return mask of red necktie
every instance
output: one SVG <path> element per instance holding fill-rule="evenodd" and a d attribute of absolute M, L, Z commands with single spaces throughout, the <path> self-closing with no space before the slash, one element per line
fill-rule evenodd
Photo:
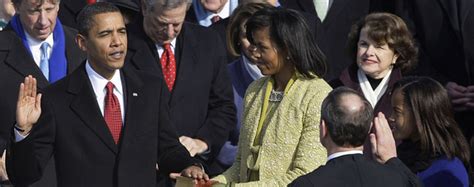
<path fill-rule="evenodd" d="M 91 4 L 96 3 L 96 0 L 87 0 L 87 4 Z"/>
<path fill-rule="evenodd" d="M 211 20 L 212 24 L 213 24 L 221 20 L 221 19 L 222 18 L 217 15 L 216 15 L 212 17 Z"/>
<path fill-rule="evenodd" d="M 176 63 L 174 55 L 170 47 L 170 43 L 165 43 L 163 46 L 164 50 L 161 56 L 160 63 L 161 63 L 163 75 L 168 88 L 171 93 L 172 90 L 175 82 L 176 76 Z"/>
<path fill-rule="evenodd" d="M 122 120 L 120 106 L 119 102 L 117 98 L 113 93 L 113 89 L 114 87 L 113 83 L 109 82 L 106 84 L 107 92 L 104 101 L 105 104 L 104 109 L 104 118 L 116 144 L 118 143 L 122 127 Z"/>

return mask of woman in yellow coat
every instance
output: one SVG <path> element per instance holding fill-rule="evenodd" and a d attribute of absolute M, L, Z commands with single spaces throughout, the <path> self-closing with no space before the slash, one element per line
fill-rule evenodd
<path fill-rule="evenodd" d="M 213 179 L 229 186 L 285 186 L 297 177 L 310 172 L 326 162 L 326 152 L 319 141 L 320 106 L 322 101 L 331 90 L 330 86 L 321 78 L 325 70 L 324 57 L 314 41 L 306 23 L 300 14 L 294 11 L 277 8 L 271 8 L 258 11 L 246 23 L 247 37 L 252 45 L 252 54 L 255 58 L 257 66 L 265 77 L 255 81 L 248 87 L 244 100 L 244 111 L 236 161 L 227 171 Z"/>

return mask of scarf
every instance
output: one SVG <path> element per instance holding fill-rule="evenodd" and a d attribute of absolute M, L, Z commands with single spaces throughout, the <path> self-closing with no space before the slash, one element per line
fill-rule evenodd
<path fill-rule="evenodd" d="M 53 31 L 53 36 L 54 44 L 49 60 L 49 83 L 53 83 L 62 78 L 66 75 L 67 71 L 67 65 L 65 41 L 64 31 L 61 23 L 57 17 L 56 19 L 56 23 L 55 27 Z M 26 36 L 25 32 L 23 28 L 18 14 L 13 16 L 11 22 L 10 22 L 13 29 L 16 33 L 22 40 L 25 47 L 29 52 L 32 57 L 32 55 Z"/>
<path fill-rule="evenodd" d="M 366 74 L 359 68 L 357 71 L 357 74 L 360 87 L 365 97 L 374 108 L 377 103 L 383 95 L 387 89 L 388 85 L 388 81 L 392 71 L 392 69 L 391 68 L 385 77 L 384 77 L 375 90 L 372 87 L 370 83 L 367 78 Z"/>

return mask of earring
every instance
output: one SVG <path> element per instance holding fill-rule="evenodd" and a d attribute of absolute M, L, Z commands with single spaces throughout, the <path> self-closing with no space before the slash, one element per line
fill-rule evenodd
<path fill-rule="evenodd" d="M 285 58 L 288 60 L 290 60 L 290 57 L 288 56 Z"/>

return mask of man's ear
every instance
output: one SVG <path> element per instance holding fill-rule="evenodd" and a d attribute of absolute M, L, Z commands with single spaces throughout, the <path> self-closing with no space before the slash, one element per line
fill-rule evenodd
<path fill-rule="evenodd" d="M 86 37 L 80 34 L 77 34 L 75 40 L 77 44 L 82 51 L 87 52 Z"/>
<path fill-rule="evenodd" d="M 320 128 L 321 138 L 326 137 L 327 137 L 328 133 L 327 126 L 324 120 L 322 118 L 320 121 Z"/>

